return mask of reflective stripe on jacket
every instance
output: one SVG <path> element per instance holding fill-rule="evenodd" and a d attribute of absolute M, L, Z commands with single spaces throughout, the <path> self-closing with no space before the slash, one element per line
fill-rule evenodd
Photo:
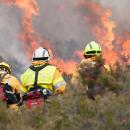
<path fill-rule="evenodd" d="M 61 74 L 58 69 L 54 66 L 50 65 L 47 65 L 47 66 L 38 72 L 38 76 L 37 85 L 43 87 L 52 91 L 56 89 L 58 88 L 56 87 L 60 87 L 63 86 L 63 84 L 60 84 L 64 82 L 64 86 L 66 85 L 66 83 L 63 78 Z M 21 80 L 24 87 L 23 86 L 21 90 L 22 92 L 23 93 L 27 93 L 30 89 L 31 88 L 35 87 L 32 85 L 34 85 L 35 77 L 35 71 L 34 71 L 29 68 L 28 71 L 27 69 L 23 75 L 22 73 Z"/>

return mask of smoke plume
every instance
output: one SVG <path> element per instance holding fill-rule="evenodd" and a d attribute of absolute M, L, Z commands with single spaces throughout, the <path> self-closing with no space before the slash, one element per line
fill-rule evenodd
<path fill-rule="evenodd" d="M 94 10 L 87 5 L 86 7 L 78 7 L 80 3 L 84 2 L 85 0 L 41 0 L 37 0 L 38 15 L 31 15 L 33 29 L 40 38 L 47 39 L 52 47 L 54 52 L 56 53 L 58 57 L 69 60 L 75 58 L 74 53 L 77 50 L 82 50 L 87 43 L 92 40 L 99 40 L 93 35 L 92 30 L 93 25 L 100 24 L 98 20 L 99 15 L 93 15 L 94 19 L 92 23 L 87 23 L 83 20 L 85 16 L 89 16 L 93 14 Z M 29 61 L 24 51 L 29 48 L 30 43 L 25 42 L 20 40 L 19 35 L 23 30 L 23 25 L 22 20 L 23 14 L 23 10 L 15 6 L 9 6 L 0 2 L 0 54 L 3 58 L 8 60 L 13 59 L 23 65 L 27 65 Z M 130 8 L 129 10 L 130 4 L 130 0 L 124 0 L 119 2 L 119 0 L 111 0 L 107 1 L 101 0 L 90 0 L 94 3 L 99 4 L 102 9 L 109 9 L 112 11 L 110 19 L 117 23 L 116 28 L 111 28 L 115 31 L 120 34 L 124 35 L 124 32 L 129 32 L 129 28 L 130 24 L 129 22 L 130 18 L 129 19 Z M 28 47 L 23 49 L 23 45 L 26 46 Z M 6 0 L 13 2 L 17 0 L 11 1 L 13 0 Z M 24 2 L 27 3 L 29 2 Z"/>
<path fill-rule="evenodd" d="M 109 8 L 112 10 L 112 20 L 113 18 L 116 22 L 117 20 L 117 26 L 118 26 L 117 28 L 118 32 L 122 33 L 126 31 L 130 32 L 128 31 L 130 31 L 129 26 L 130 28 L 130 21 L 129 23 L 130 19 L 129 15 L 130 13 L 130 1 L 128 0 L 118 1 L 120 0 L 113 0 L 115 1 L 111 0 L 108 1 L 100 0 L 100 4 L 104 7 Z"/>

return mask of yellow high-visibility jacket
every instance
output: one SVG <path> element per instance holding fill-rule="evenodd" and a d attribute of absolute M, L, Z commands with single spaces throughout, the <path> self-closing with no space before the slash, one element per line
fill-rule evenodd
<path fill-rule="evenodd" d="M 21 87 L 22 89 L 22 85 L 16 77 L 9 74 L 8 74 L 2 79 L 1 83 L 10 85 L 12 89 L 13 92 L 16 92 L 16 94 L 19 94 L 20 92 Z"/>
<path fill-rule="evenodd" d="M 62 76 L 61 72 L 54 66 L 52 65 L 47 65 L 47 66 L 43 68 L 43 69 L 38 72 L 38 74 L 37 85 L 41 87 L 45 88 L 53 92 L 54 91 L 58 93 L 64 93 L 66 89 L 66 83 Z M 21 75 L 21 79 L 23 86 L 21 89 L 21 94 L 23 94 L 23 95 L 29 91 L 30 89 L 34 87 L 35 75 L 35 71 L 33 71 L 33 70 L 29 68 L 30 69 L 28 69 Z"/>
<path fill-rule="evenodd" d="M 11 89 L 12 87 L 12 92 L 19 95 L 20 97 L 20 91 L 22 87 L 22 85 L 18 79 L 16 77 L 9 74 L 8 74 L 5 76 L 4 77 L 1 82 L 2 84 L 6 84 L 10 85 Z M 8 107 L 13 110 L 16 111 L 18 111 L 18 107 L 17 103 L 13 103 L 15 104 L 8 104 Z"/>

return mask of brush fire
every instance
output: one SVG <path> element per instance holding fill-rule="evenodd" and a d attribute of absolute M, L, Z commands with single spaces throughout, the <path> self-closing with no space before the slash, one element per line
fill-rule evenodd
<path fill-rule="evenodd" d="M 0 129 L 5 130 L 56 130 L 125 130 L 129 130 L 130 126 L 130 75 L 130 16 L 130 0 L 0 0 L 0 82 Z"/>
<path fill-rule="evenodd" d="M 130 43 L 129 42 L 130 41 L 130 33 L 127 30 L 123 32 L 122 35 L 121 34 L 117 33 L 117 30 L 119 28 L 118 22 L 112 18 L 113 13 L 111 9 L 107 7 L 103 7 L 103 5 L 100 4 L 100 2 L 90 1 L 89 0 L 72 0 L 67 5 L 64 0 L 60 1 L 57 0 L 57 2 L 52 3 L 54 6 L 53 9 L 50 10 L 50 13 L 47 13 L 51 15 L 52 11 L 54 11 L 54 10 L 60 15 L 59 17 L 56 16 L 56 17 L 58 20 L 55 20 L 53 19 L 55 16 L 52 16 L 52 20 L 51 21 L 48 21 L 48 24 L 46 23 L 47 21 L 43 19 L 43 18 L 46 18 L 46 16 L 42 18 L 42 13 L 44 14 L 44 12 L 43 13 L 41 7 L 39 4 L 43 4 L 43 7 L 44 7 L 44 3 L 46 6 L 53 6 L 53 5 L 51 5 L 51 1 L 47 1 L 47 0 L 44 1 L 41 1 L 39 0 L 1 0 L 1 2 L 0 2 L 2 6 L 7 6 L 5 8 L 16 8 L 16 12 L 18 10 L 20 11 L 21 23 L 19 23 L 21 27 L 21 31 L 19 31 L 19 33 L 17 37 L 19 41 L 19 43 L 17 43 L 27 58 L 27 60 L 31 60 L 33 52 L 38 46 L 47 47 L 48 49 L 50 49 L 52 56 L 51 63 L 57 65 L 58 67 L 60 67 L 63 72 L 66 72 L 67 74 L 71 74 L 74 73 L 76 71 L 76 67 L 79 62 L 83 57 L 83 50 L 85 44 L 89 42 L 91 38 L 91 39 L 99 42 L 102 45 L 103 55 L 106 62 L 106 63 L 111 64 L 111 65 L 118 61 L 121 63 L 129 64 L 130 62 L 130 54 L 129 55 Z M 60 28 L 60 31 L 59 31 L 59 29 L 55 30 L 52 33 L 50 33 L 51 35 L 49 35 L 49 33 L 48 33 L 50 30 L 46 33 L 47 28 L 45 28 L 45 31 L 41 31 L 40 27 L 37 27 L 35 26 L 35 21 L 38 22 L 39 22 L 33 19 L 39 18 L 40 23 L 39 26 L 44 26 L 44 21 L 46 26 L 53 26 L 52 24 L 56 25 L 56 27 L 52 27 L 53 29 L 57 28 L 57 25 L 55 23 L 53 23 L 53 20 L 56 22 L 57 22 L 58 25 L 58 20 L 59 20 L 59 28 Z M 70 29 L 73 29 L 70 34 L 66 34 L 69 33 L 63 28 L 64 25 L 66 28 L 67 24 L 71 24 L 74 23 L 74 26 L 72 28 L 70 27 Z M 73 20 L 76 20 L 71 22 L 68 20 L 68 17 L 70 16 L 68 13 L 70 9 L 71 16 L 74 17 Z M 56 36 L 56 38 L 54 36 L 52 36 L 53 33 L 54 33 L 55 36 L 55 32 L 56 34 L 59 34 L 59 40 L 58 37 Z M 66 22 L 66 23 L 63 23 L 62 20 L 59 19 L 63 18 L 64 22 Z M 77 15 L 74 12 L 72 12 L 72 9 L 73 11 L 77 12 Z M 80 30 L 77 29 L 81 26 L 81 29 Z M 51 16 L 48 16 L 49 18 L 47 18 L 48 19 L 50 20 L 50 18 Z M 63 40 L 60 39 L 60 37 L 63 37 Z M 60 33 L 63 31 L 63 33 L 62 34 L 59 34 Z M 64 40 L 64 37 L 66 37 L 66 40 Z M 79 32 L 74 32 L 74 31 L 79 31 Z M 89 35 L 91 35 L 91 37 L 89 38 Z M 79 40 L 77 40 L 77 38 L 79 37 Z M 56 13 L 54 13 L 54 15 L 56 15 Z M 76 39 L 73 38 L 77 37 Z M 50 23 L 52 21 L 52 24 Z M 41 25 L 41 22 L 42 22 L 42 25 Z M 79 25 L 76 25 L 76 24 L 79 24 Z M 83 24 L 83 25 L 80 25 L 80 24 Z M 86 31 L 85 31 L 85 28 L 86 28 Z M 83 34 L 83 37 L 81 35 Z M 60 45 L 60 42 L 61 42 L 61 45 Z M 63 15 L 62 17 L 60 16 Z M 83 40 L 81 38 L 83 38 Z M 13 43 L 11 43 L 13 45 Z"/>

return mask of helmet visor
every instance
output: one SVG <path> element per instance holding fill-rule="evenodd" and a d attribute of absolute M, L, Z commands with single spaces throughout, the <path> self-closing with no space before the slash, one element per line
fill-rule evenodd
<path fill-rule="evenodd" d="M 101 53 L 101 51 L 88 51 L 90 52 L 85 52 L 86 55 L 93 55 Z"/>
<path fill-rule="evenodd" d="M 48 59 L 48 57 L 42 57 L 38 58 L 33 58 L 33 61 L 41 61 L 39 60 L 47 61 Z"/>

